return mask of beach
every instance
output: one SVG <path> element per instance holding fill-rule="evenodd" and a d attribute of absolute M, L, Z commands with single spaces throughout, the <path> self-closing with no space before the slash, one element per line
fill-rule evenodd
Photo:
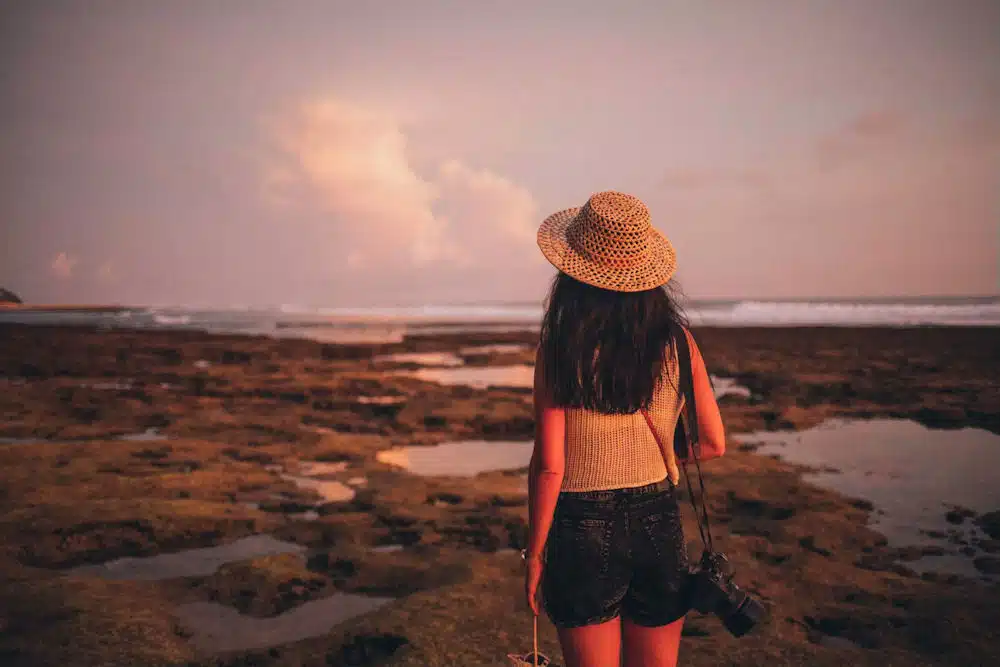
<path fill-rule="evenodd" d="M 455 666 L 509 664 L 504 655 L 531 648 L 531 618 L 524 602 L 521 560 L 527 525 L 526 469 L 533 429 L 530 382 L 536 333 L 513 329 L 410 332 L 378 342 L 345 342 L 187 331 L 0 324 L 0 518 L 0 665 L 324 665 Z M 997 327 L 697 327 L 694 331 L 716 386 L 730 442 L 726 456 L 703 465 L 716 542 L 734 564 L 737 584 L 763 600 L 772 615 L 762 627 L 740 640 L 728 635 L 714 616 L 689 615 L 679 658 L 683 665 L 991 665 L 1000 660 L 1000 486 L 994 484 L 1000 446 L 1000 340 Z M 824 448 L 856 446 L 862 454 L 871 425 L 901 453 L 857 472 L 809 447 L 811 434 L 822 433 Z M 543 616 L 539 645 L 549 656 L 560 656 L 555 631 Z M 698 550 L 697 530 L 685 498 L 685 531 L 693 554 Z"/>

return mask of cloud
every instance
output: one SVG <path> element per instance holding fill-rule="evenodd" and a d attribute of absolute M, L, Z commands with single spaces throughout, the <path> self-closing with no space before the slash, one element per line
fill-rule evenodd
<path fill-rule="evenodd" d="M 482 262 L 484 254 L 505 249 L 522 248 L 534 253 L 538 221 L 538 205 L 528 190 L 512 181 L 486 169 L 474 169 L 456 160 L 449 160 L 440 166 L 438 185 L 442 194 L 439 208 L 451 234 L 463 252 L 476 252 L 479 256 L 473 261 Z"/>
<path fill-rule="evenodd" d="M 487 169 L 471 167 L 456 159 L 447 159 L 424 176 L 417 172 L 408 154 L 408 140 L 398 120 L 389 113 L 354 106 L 330 97 L 303 104 L 270 127 L 276 150 L 263 172 L 263 197 L 272 205 L 283 208 L 290 218 L 307 211 L 320 212 L 330 223 L 330 231 L 344 265 L 349 268 L 388 267 L 401 271 L 418 267 L 467 267 L 481 260 L 477 255 L 499 244 L 506 251 L 522 245 L 526 253 L 534 251 L 533 243 L 537 212 L 535 200 L 527 189 Z"/>
<path fill-rule="evenodd" d="M 276 139 L 286 161 L 269 169 L 265 175 L 266 193 L 270 198 L 285 202 L 314 203 L 336 218 L 338 237 L 346 257 L 375 253 L 408 260 L 418 265 L 448 257 L 455 251 L 444 234 L 444 224 L 434 216 L 431 206 L 438 195 L 435 185 L 423 179 L 411 168 L 406 155 L 406 137 L 391 117 L 329 99 L 303 104 L 280 124 Z"/>
<path fill-rule="evenodd" d="M 50 264 L 50 268 L 53 274 L 58 278 L 63 279 L 67 279 L 72 276 L 74 268 L 78 263 L 78 259 L 70 256 L 67 252 L 63 251 L 58 253 Z"/>

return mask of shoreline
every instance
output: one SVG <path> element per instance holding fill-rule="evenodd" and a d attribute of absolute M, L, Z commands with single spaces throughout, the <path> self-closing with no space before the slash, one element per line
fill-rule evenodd
<path fill-rule="evenodd" d="M 543 303 L 436 305 L 355 308 L 309 307 L 289 305 L 252 307 L 240 306 L 221 307 L 172 305 L 84 304 L 21 304 L 0 302 L 0 323 L 46 323 L 65 325 L 86 323 L 106 327 L 163 328 L 191 328 L 218 333 L 256 331 L 298 330 L 300 336 L 307 337 L 306 329 L 330 335 L 345 329 L 375 329 L 379 327 L 426 328 L 512 328 L 538 330 L 543 312 Z M 938 299 L 924 298 L 830 300 L 736 300 L 732 301 L 692 300 L 686 307 L 692 326 L 719 328 L 788 328 L 837 327 L 848 328 L 939 327 L 1000 327 L 1000 297 L 955 297 Z"/>
<path fill-rule="evenodd" d="M 39 613 L 0 619 L 0 653 L 27 664 L 99 665 L 98 656 L 129 654 L 133 664 L 261 665 L 334 664 L 359 641 L 388 665 L 503 664 L 507 650 L 520 650 L 530 622 L 521 599 L 519 548 L 527 526 L 522 469 L 482 473 L 475 477 L 413 475 L 380 461 L 377 453 L 394 447 L 468 440 L 531 440 L 530 389 L 451 387 L 402 375 L 418 364 L 381 362 L 372 357 L 401 352 L 444 352 L 489 343 L 523 343 L 527 349 L 468 353 L 461 358 L 472 368 L 531 362 L 534 333 L 413 335 L 399 343 L 338 345 L 284 338 L 163 331 L 0 325 L 4 409 L 11 417 L 0 436 L 43 436 L 56 441 L 0 445 L 6 495 L 0 494 L 0 570 L 12 584 L 0 586 L 0 608 L 20 609 L 30 600 Z M 727 636 L 713 617 L 689 616 L 681 658 L 685 664 L 892 664 L 984 664 L 1000 652 L 993 629 L 1000 622 L 995 585 L 950 575 L 919 575 L 906 566 L 905 556 L 867 525 L 875 507 L 804 482 L 806 468 L 754 453 L 732 441 L 726 456 L 705 466 L 715 537 L 736 564 L 737 581 L 776 610 L 766 627 L 739 642 Z M 695 327 L 694 332 L 712 373 L 750 388 L 750 397 L 729 396 L 720 401 L 728 433 L 806 428 L 830 418 L 905 417 L 949 428 L 976 426 L 1000 434 L 1000 357 L 995 328 Z M 196 650 L 189 635 L 175 629 L 183 604 L 213 601 L 255 618 L 270 619 L 335 593 L 390 596 L 397 600 L 312 638 L 270 648 L 240 650 L 217 659 Z M 68 567 L 225 544 L 257 533 L 305 547 L 308 555 L 276 554 L 224 565 L 214 573 L 152 583 L 63 574 Z M 350 500 L 317 500 L 315 488 L 338 492 L 337 484 L 353 489 Z M 540 624 L 542 651 L 560 655 L 548 620 Z M 111 437 L 148 431 L 165 439 L 115 440 Z M 698 539 L 691 516 L 682 510 L 689 542 Z M 84 613 L 67 619 L 54 612 L 67 605 Z M 311 490 L 298 485 L 319 469 Z"/>

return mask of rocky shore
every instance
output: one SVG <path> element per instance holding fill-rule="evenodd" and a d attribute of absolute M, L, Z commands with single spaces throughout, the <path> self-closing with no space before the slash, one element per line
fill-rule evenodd
<path fill-rule="evenodd" d="M 531 621 L 523 601 L 519 550 L 526 534 L 525 442 L 533 435 L 529 374 L 535 335 L 519 332 L 414 336 L 393 344 L 351 345 L 166 331 L 110 331 L 6 325 L 0 333 L 0 665 L 399 665 L 505 665 L 507 652 L 530 650 Z M 773 614 L 760 631 L 736 641 L 712 617 L 689 616 L 680 660 L 686 665 L 990 665 L 1000 663 L 1000 592 L 994 579 L 914 570 L 911 560 L 944 547 L 899 548 L 867 525 L 878 508 L 805 482 L 802 468 L 757 452 L 749 441 L 704 467 L 718 543 L 734 562 L 739 584 L 763 599 Z M 696 329 L 710 372 L 746 388 L 720 399 L 729 433 L 810 428 L 829 419 L 905 418 L 936 429 L 978 428 L 1000 435 L 1000 336 L 989 328 Z M 943 532 L 939 541 L 959 548 L 981 576 L 1000 570 L 1000 514 L 952 507 L 949 525 L 978 527 L 979 538 Z M 559 656 L 555 631 L 543 620 L 541 643 L 548 655 Z M 468 456 L 422 456 L 445 442 Z M 693 549 L 697 535 L 691 515 L 684 515 Z"/>

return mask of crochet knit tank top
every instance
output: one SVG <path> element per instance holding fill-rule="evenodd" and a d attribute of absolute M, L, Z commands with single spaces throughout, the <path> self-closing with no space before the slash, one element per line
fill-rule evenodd
<path fill-rule="evenodd" d="M 576 492 L 635 487 L 657 482 L 669 477 L 674 484 L 678 484 L 680 476 L 673 450 L 673 434 L 683 406 L 683 396 L 678 392 L 679 366 L 675 352 L 667 355 L 658 385 L 654 393 L 649 412 L 653 425 L 666 450 L 666 461 L 641 411 L 630 414 L 607 414 L 580 408 L 568 408 L 565 412 L 565 465 L 561 491 Z"/>

